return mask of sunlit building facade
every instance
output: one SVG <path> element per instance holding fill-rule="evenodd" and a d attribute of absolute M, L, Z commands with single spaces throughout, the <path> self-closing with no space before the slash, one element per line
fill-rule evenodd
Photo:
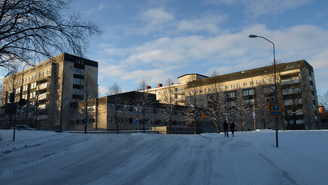
<path fill-rule="evenodd" d="M 16 115 L 17 119 L 21 119 L 22 122 L 33 127 L 40 127 L 44 128 L 49 127 L 58 127 L 62 124 L 64 130 L 69 129 L 69 120 L 61 113 L 66 109 L 71 109 L 71 105 L 75 102 L 80 101 L 84 99 L 84 91 L 87 79 L 92 81 L 89 88 L 93 90 L 93 98 L 97 97 L 98 93 L 98 62 L 65 53 L 62 54 L 30 67 L 13 75 L 6 77 L 3 84 L 1 105 L 2 107 L 2 114 L 5 114 L 5 108 L 6 104 L 18 103 L 22 99 L 27 101 L 27 104 L 22 108 L 23 112 L 17 112 Z M 15 97 L 12 102 L 10 99 L 10 95 Z"/>

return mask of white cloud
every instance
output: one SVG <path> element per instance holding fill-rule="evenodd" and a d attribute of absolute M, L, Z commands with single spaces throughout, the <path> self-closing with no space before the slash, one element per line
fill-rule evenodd
<path fill-rule="evenodd" d="M 264 24 L 256 24 L 243 28 L 240 32 L 234 33 L 225 32 L 212 37 L 196 36 L 163 37 L 144 43 L 139 46 L 124 49 L 125 54 L 115 65 L 111 64 L 100 69 L 105 76 L 118 76 L 126 81 L 133 80 L 137 84 L 142 78 L 151 79 L 151 83 L 158 83 L 164 80 L 171 74 L 184 69 L 193 69 L 189 72 L 199 72 L 203 68 L 209 76 L 214 69 L 221 74 L 225 74 L 242 70 L 270 65 L 273 63 L 273 55 L 272 44 L 263 39 L 259 38 L 252 39 L 248 38 L 249 34 L 255 34 L 263 36 L 275 43 L 276 55 L 276 61 L 289 62 L 305 59 L 313 66 L 316 71 L 315 73 L 325 75 L 328 67 L 326 64 L 327 56 L 328 31 L 316 26 L 308 25 L 301 25 L 278 30 L 269 30 Z M 112 54 L 114 50 L 120 51 L 120 49 L 110 46 L 112 50 L 105 50 L 102 52 Z M 317 86 L 324 86 L 325 81 L 324 80 L 317 80 Z M 211 70 L 206 71 L 206 67 Z M 194 67 L 196 71 L 191 66 L 200 66 Z M 177 77 L 170 77 L 174 79 Z"/>
<path fill-rule="evenodd" d="M 314 0 L 208 0 L 205 2 L 213 4 L 226 4 L 235 6 L 236 5 L 241 4 L 245 5 L 245 12 L 249 15 L 257 17 L 263 15 L 268 14 L 272 14 L 276 15 L 277 14 L 281 14 L 289 10 L 297 8 L 305 5 L 312 2 Z"/>
<path fill-rule="evenodd" d="M 220 32 L 220 28 L 218 27 L 218 23 L 224 22 L 227 17 L 227 15 L 219 15 L 221 16 L 215 15 L 207 15 L 200 19 L 186 20 L 179 21 L 177 24 L 177 31 L 181 32 L 182 31 L 186 31 L 194 33 L 195 32 L 204 31 L 212 33 L 216 33 L 216 34 Z"/>
<path fill-rule="evenodd" d="M 164 8 L 152 8 L 154 9 L 149 9 L 142 13 L 141 12 L 140 19 L 144 21 L 145 21 L 154 26 L 159 25 L 161 25 L 170 22 L 174 20 L 174 16 L 172 13 L 166 12 Z"/>
<path fill-rule="evenodd" d="M 87 15 L 98 12 L 99 11 L 106 8 L 106 6 L 102 4 L 99 4 L 97 8 L 93 8 L 88 11 L 84 12 L 86 15 Z"/>
<path fill-rule="evenodd" d="M 101 97 L 106 96 L 108 92 L 108 87 L 98 86 L 98 96 Z"/>

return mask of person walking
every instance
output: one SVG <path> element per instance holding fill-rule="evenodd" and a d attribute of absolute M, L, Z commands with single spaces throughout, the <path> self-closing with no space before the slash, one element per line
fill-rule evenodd
<path fill-rule="evenodd" d="M 228 124 L 225 119 L 225 122 L 223 124 L 224 129 L 225 137 L 229 137 L 228 132 Z"/>
<path fill-rule="evenodd" d="M 235 123 L 233 121 L 230 126 L 230 130 L 231 130 L 232 137 L 234 137 L 235 125 Z"/>

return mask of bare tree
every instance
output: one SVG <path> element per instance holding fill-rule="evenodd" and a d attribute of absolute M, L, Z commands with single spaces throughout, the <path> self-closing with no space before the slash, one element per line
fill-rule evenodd
<path fill-rule="evenodd" d="M 321 94 L 320 96 L 319 94 L 319 101 L 321 105 L 325 106 L 325 108 L 328 108 L 328 89 L 326 92 Z"/>
<path fill-rule="evenodd" d="M 151 108 L 153 103 L 154 103 L 149 93 L 145 93 L 145 91 L 147 88 L 147 81 L 146 83 L 145 79 L 142 79 L 141 83 L 140 81 L 140 88 L 139 88 L 143 93 L 143 94 L 139 96 L 138 105 L 139 109 L 140 108 L 139 112 L 141 113 L 140 120 L 142 122 L 143 126 L 143 133 L 145 133 L 145 124 L 147 121 L 147 115 L 149 112 L 150 114 L 152 109 Z"/>
<path fill-rule="evenodd" d="M 163 94 L 164 99 L 163 101 L 165 104 L 165 109 L 163 111 L 164 114 L 163 115 L 164 121 L 169 123 L 169 129 L 170 135 L 172 132 L 172 115 L 174 111 L 174 88 L 172 86 L 173 82 L 169 77 L 166 82 L 166 87 L 167 87 L 164 91 L 164 96 Z"/>
<path fill-rule="evenodd" d="M 241 131 L 244 131 L 244 128 L 247 123 L 251 120 L 252 120 L 251 113 L 252 112 L 251 107 L 250 108 L 252 102 L 248 101 L 250 100 L 244 97 L 242 89 L 239 89 L 236 93 L 236 98 L 232 106 L 232 113 L 234 118 L 238 120 L 238 121 L 234 122 L 241 128 Z"/>
<path fill-rule="evenodd" d="M 208 97 L 207 101 L 208 117 L 215 123 L 217 132 L 217 133 L 221 132 L 219 130 L 220 121 L 222 118 L 223 114 L 225 111 L 226 104 L 225 102 L 224 93 L 220 88 L 220 87 L 222 84 L 221 82 L 220 84 L 218 78 L 216 78 L 214 83 L 214 87 L 209 89 L 208 90 Z M 218 76 L 218 74 L 215 70 L 214 72 L 213 70 L 212 77 Z"/>
<path fill-rule="evenodd" d="M 274 100 L 270 98 L 271 91 L 270 85 L 263 83 L 259 82 L 258 86 L 255 91 L 256 91 L 256 95 L 257 95 L 255 99 L 256 103 L 256 117 L 263 122 L 263 128 L 266 129 L 267 129 L 268 124 L 271 119 L 271 118 L 269 115 L 269 103 L 273 101 Z"/>
<path fill-rule="evenodd" d="M 201 87 L 201 82 L 198 80 L 194 80 L 196 81 L 189 82 L 188 85 L 187 92 L 189 95 L 190 96 L 186 97 L 186 109 L 184 109 L 183 114 L 185 116 L 187 124 L 193 124 L 194 128 L 194 134 L 198 133 L 197 132 L 197 122 L 200 117 L 201 113 L 203 113 L 205 109 L 204 100 L 205 102 L 205 95 L 202 95 L 203 91 L 203 89 Z"/>
<path fill-rule="evenodd" d="M 125 107 L 126 109 L 126 102 L 124 97 L 119 95 L 119 93 L 120 95 L 123 91 L 120 86 L 116 83 L 112 84 L 114 85 L 108 87 L 108 95 L 110 96 L 109 99 L 109 103 L 112 107 L 112 112 L 114 117 L 114 121 L 117 129 L 117 134 L 119 134 L 119 128 L 121 121 L 122 123 Z"/>
<path fill-rule="evenodd" d="M 88 43 L 87 37 L 99 35 L 101 32 L 97 25 L 91 22 L 84 20 L 82 13 L 74 13 L 69 7 L 71 0 L 48 0 L 44 1 L 36 0 L 2 0 L 0 3 L 1 14 L 0 12 L 0 66 L 6 68 L 9 72 L 17 68 L 17 61 L 32 63 L 39 60 L 51 58 L 53 56 L 57 53 L 70 52 L 81 56 L 85 53 Z"/>
<path fill-rule="evenodd" d="M 87 132 L 87 127 L 89 118 L 91 119 L 94 115 L 95 113 L 96 99 L 98 95 L 98 90 L 97 88 L 93 88 L 95 83 L 96 83 L 94 79 L 91 76 L 90 72 L 86 70 L 85 69 L 83 84 L 83 89 L 81 89 L 83 92 L 83 101 L 80 103 L 82 104 L 80 112 L 84 115 L 84 129 L 85 135 Z"/>

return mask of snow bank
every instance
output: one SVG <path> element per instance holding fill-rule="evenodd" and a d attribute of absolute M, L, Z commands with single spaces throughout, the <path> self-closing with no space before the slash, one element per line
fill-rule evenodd
<path fill-rule="evenodd" d="M 0 149 L 1 153 L 9 153 L 15 150 L 19 150 L 28 147 L 39 145 L 43 143 L 48 141 L 55 140 L 69 136 L 68 135 L 68 133 L 59 133 L 51 131 L 40 131 L 16 130 L 15 135 L 15 141 L 13 141 L 13 130 L 0 130 L 0 139 L 1 137 L 0 145 Z"/>

